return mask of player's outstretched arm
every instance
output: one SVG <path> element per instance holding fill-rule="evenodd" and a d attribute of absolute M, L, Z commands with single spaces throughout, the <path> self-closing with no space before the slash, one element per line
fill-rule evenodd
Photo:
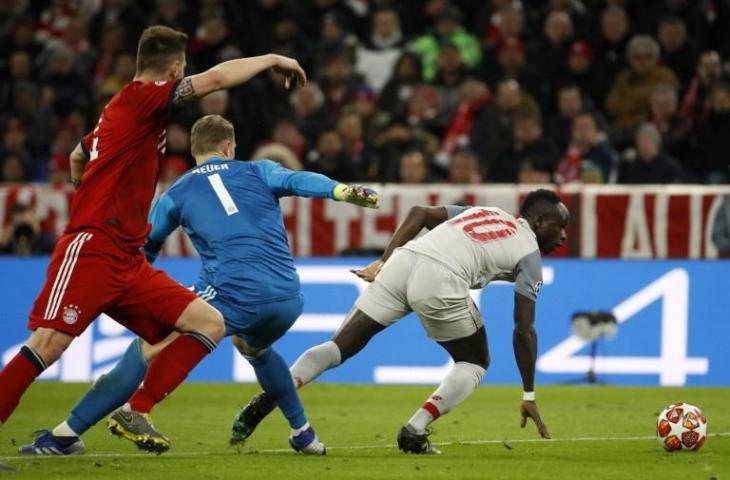
<path fill-rule="evenodd" d="M 374 262 L 364 269 L 360 270 L 351 270 L 351 272 L 366 281 L 372 282 L 379 272 L 382 266 L 397 248 L 404 245 L 411 240 L 416 237 L 423 228 L 432 229 L 448 219 L 448 212 L 447 208 L 442 206 L 432 207 L 415 206 L 411 208 L 406 218 L 397 229 L 386 248 L 382 257 Z"/>
<path fill-rule="evenodd" d="M 244 83 L 260 73 L 271 68 L 284 76 L 285 87 L 290 88 L 292 82 L 295 78 L 300 85 L 306 83 L 307 79 L 305 72 L 296 60 L 288 57 L 272 54 L 231 60 L 219 64 L 202 73 L 186 77 L 181 81 L 174 92 L 172 101 L 175 106 L 180 106 L 194 98 L 202 97 L 216 91 L 231 88 Z"/>
<path fill-rule="evenodd" d="M 322 174 L 305 171 L 293 171 L 271 160 L 261 160 L 256 163 L 265 181 L 271 190 L 279 197 L 292 195 L 315 198 L 327 198 L 350 203 L 359 206 L 370 208 L 378 208 L 378 195 L 376 191 L 368 187 L 357 185 L 348 185 L 337 182 Z"/>
<path fill-rule="evenodd" d="M 144 253 L 148 261 L 151 263 L 155 261 L 166 239 L 180 224 L 178 212 L 173 200 L 167 193 L 163 193 L 154 204 L 149 215 L 149 221 L 151 228 L 147 242 L 143 248 Z"/>
<path fill-rule="evenodd" d="M 535 301 L 517 292 L 515 292 L 514 318 L 515 324 L 513 335 L 513 345 L 516 361 L 522 378 L 524 395 L 520 409 L 521 413 L 521 427 L 525 428 L 528 418 L 532 418 L 536 425 L 539 433 L 544 438 L 551 438 L 549 433 L 539 414 L 534 395 L 534 380 L 537 355 L 537 334 L 534 327 L 535 311 Z"/>
<path fill-rule="evenodd" d="M 70 169 L 71 181 L 75 188 L 79 188 L 85 167 L 89 160 L 89 157 L 82 147 L 80 142 L 74 149 L 70 155 Z"/>

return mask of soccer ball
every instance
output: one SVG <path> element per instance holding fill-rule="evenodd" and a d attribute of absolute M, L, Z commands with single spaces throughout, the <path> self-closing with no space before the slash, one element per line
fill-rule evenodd
<path fill-rule="evenodd" d="M 676 403 L 667 407 L 659 416 L 657 420 L 657 438 L 663 448 L 669 451 L 687 450 L 694 451 L 699 450 L 705 443 L 707 436 L 707 418 L 698 407 L 685 403 Z"/>

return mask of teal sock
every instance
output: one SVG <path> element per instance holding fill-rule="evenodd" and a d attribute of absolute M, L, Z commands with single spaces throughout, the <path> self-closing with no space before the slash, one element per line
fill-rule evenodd
<path fill-rule="evenodd" d="M 267 348 L 260 356 L 248 359 L 254 370 L 261 387 L 273 398 L 288 421 L 292 429 L 298 429 L 307 423 L 307 420 L 288 367 L 282 357 L 272 348 Z"/>
<path fill-rule="evenodd" d="M 98 379 L 82 399 L 76 404 L 66 422 L 77 434 L 81 435 L 111 412 L 129 400 L 144 378 L 147 369 L 147 365 L 142 354 L 141 341 L 138 337 L 131 343 L 121 359 L 112 370 Z"/>

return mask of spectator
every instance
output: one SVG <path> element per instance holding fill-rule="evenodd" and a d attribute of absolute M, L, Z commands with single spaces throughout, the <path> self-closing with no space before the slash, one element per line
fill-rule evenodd
<path fill-rule="evenodd" d="M 497 87 L 495 101 L 489 105 L 481 116 L 474 122 L 470 138 L 470 145 L 479 155 L 482 170 L 488 170 L 497 155 L 510 147 L 512 140 L 513 123 L 518 113 L 527 111 L 534 114 L 539 114 L 539 108 L 534 99 L 522 91 L 519 84 L 513 80 L 506 80 L 499 83 Z"/>
<path fill-rule="evenodd" d="M 441 8 L 437 14 L 433 31 L 417 38 L 409 45 L 410 49 L 421 56 L 423 69 L 423 78 L 428 81 L 432 80 L 435 76 L 440 47 L 445 44 L 452 44 L 456 46 L 465 65 L 469 68 L 473 68 L 478 65 L 481 59 L 481 52 L 478 40 L 462 26 L 463 16 L 460 10 L 454 5 L 446 3 Z"/>
<path fill-rule="evenodd" d="M 36 38 L 35 20 L 30 16 L 24 15 L 19 17 L 11 27 L 7 30 L 0 28 L 0 31 L 5 31 L 12 30 L 8 38 L 0 44 L 0 58 L 6 58 L 12 51 L 23 51 L 28 53 L 31 58 L 38 58 L 45 47 L 43 43 Z"/>
<path fill-rule="evenodd" d="M 354 68 L 351 56 L 344 51 L 332 53 L 327 60 L 325 69 L 321 83 L 321 87 L 325 97 L 325 107 L 327 114 L 334 117 L 338 116 L 343 106 L 351 102 L 355 97 L 357 91 L 363 84 L 362 78 L 354 72 Z"/>
<path fill-rule="evenodd" d="M 21 156 L 15 153 L 6 153 L 3 158 L 2 162 L 2 166 L 0 170 L 0 183 L 5 184 L 12 184 L 24 182 L 28 180 L 27 167 Z"/>
<path fill-rule="evenodd" d="M 431 182 L 428 162 L 423 152 L 416 150 L 412 150 L 403 154 L 400 159 L 398 173 L 399 177 L 398 179 L 399 183 L 408 184 L 422 184 Z"/>
<path fill-rule="evenodd" d="M 728 139 L 730 139 L 730 86 L 726 84 L 720 84 L 712 91 L 710 108 L 705 125 L 699 130 L 697 145 L 697 160 L 696 165 L 701 168 L 700 173 L 705 174 L 704 180 L 711 184 L 730 183 L 730 155 L 728 155 Z"/>
<path fill-rule="evenodd" d="M 567 69 L 566 62 L 574 32 L 571 16 L 567 13 L 559 10 L 551 10 L 546 17 L 543 26 L 543 39 L 534 45 L 531 57 L 541 75 L 545 80 L 538 92 L 534 91 L 544 109 L 547 104 L 547 99 L 551 92 L 550 79 L 558 78 L 564 75 Z"/>
<path fill-rule="evenodd" d="M 592 112 L 584 111 L 574 117 L 573 122 L 571 142 L 564 154 L 562 159 L 557 167 L 555 178 L 559 184 L 583 181 L 584 174 L 590 174 L 595 184 L 595 174 L 598 170 L 601 175 L 601 183 L 613 182 L 615 174 L 616 155 L 604 135 L 600 132 L 598 120 Z"/>
<path fill-rule="evenodd" d="M 662 151 L 661 135 L 655 126 L 649 123 L 644 123 L 639 127 L 636 137 L 636 152 L 630 152 L 620 167 L 619 183 L 640 184 L 666 184 L 679 182 L 682 177 L 681 167 L 674 159 Z"/>
<path fill-rule="evenodd" d="M 422 69 L 420 58 L 416 54 L 406 52 L 399 57 L 393 69 L 393 73 L 381 92 L 378 104 L 379 108 L 390 114 L 391 118 L 405 118 L 406 106 L 413 94 L 414 88 L 423 80 L 421 75 Z"/>
<path fill-rule="evenodd" d="M 515 183 L 523 163 L 529 162 L 534 169 L 552 173 L 556 166 L 558 158 L 557 152 L 553 144 L 547 139 L 543 137 L 543 133 L 540 116 L 531 112 L 523 112 L 515 118 L 512 147 L 496 156 L 495 160 L 487 170 L 486 181 L 493 183 Z"/>
<path fill-rule="evenodd" d="M 624 8 L 614 3 L 606 7 L 600 16 L 600 34 L 594 49 L 596 54 L 595 61 L 596 74 L 598 79 L 595 88 L 597 98 L 593 98 L 597 105 L 604 105 L 605 98 L 616 77 L 627 65 L 625 54 L 629 36 L 629 23 L 628 16 Z"/>
<path fill-rule="evenodd" d="M 700 55 L 700 49 L 696 42 L 688 38 L 685 23 L 683 19 L 679 17 L 666 17 L 660 22 L 657 33 L 657 38 L 661 47 L 662 53 L 661 57 L 662 63 L 668 67 L 676 74 L 680 81 L 682 88 L 686 87 L 694 75 Z"/>
<path fill-rule="evenodd" d="M 163 25 L 181 31 L 189 33 L 195 31 L 195 19 L 191 12 L 187 7 L 187 3 L 180 0 L 155 0 L 155 10 L 150 20 L 150 24 Z"/>
<path fill-rule="evenodd" d="M 281 164 L 288 169 L 298 171 L 303 170 L 303 166 L 302 164 L 292 150 L 285 145 L 271 142 L 256 149 L 251 158 L 253 160 L 259 160 L 266 159 L 275 161 Z"/>
<path fill-rule="evenodd" d="M 468 77 L 463 83 L 461 89 L 461 98 L 455 113 L 452 117 L 443 139 L 439 152 L 436 156 L 436 163 L 442 167 L 448 165 L 450 156 L 460 147 L 466 147 L 469 142 L 469 134 L 472 129 L 475 117 L 482 114 L 491 100 L 491 92 L 485 83 L 475 77 Z"/>
<path fill-rule="evenodd" d="M 9 60 L 9 74 L 4 80 L 0 81 L 0 105 L 3 113 L 0 115 L 9 113 L 15 109 L 15 101 L 19 88 L 25 87 L 33 89 L 37 89 L 32 77 L 32 61 L 28 52 L 22 50 L 18 50 L 11 53 Z"/>
<path fill-rule="evenodd" d="M 449 183 L 466 185 L 471 184 L 480 184 L 482 180 L 479 171 L 479 161 L 475 152 L 467 149 L 460 149 L 451 158 L 449 168 L 448 181 Z"/>
<path fill-rule="evenodd" d="M 324 130 L 318 134 L 318 138 L 317 147 L 308 153 L 306 162 L 305 169 L 326 175 L 344 182 L 361 181 L 364 179 L 364 172 L 357 170 L 350 165 L 346 155 L 345 148 L 342 139 L 335 128 Z"/>
<path fill-rule="evenodd" d="M 688 119 L 694 129 L 698 129 L 702 127 L 711 109 L 711 94 L 714 89 L 726 79 L 723 73 L 722 62 L 719 54 L 715 51 L 708 51 L 701 55 L 697 68 L 697 73 L 690 82 L 686 92 L 681 103 L 680 110 L 683 116 Z"/>
<path fill-rule="evenodd" d="M 355 165 L 357 169 L 364 172 L 368 172 L 366 176 L 371 177 L 369 173 L 373 154 L 372 146 L 366 140 L 364 136 L 364 129 L 362 117 L 356 112 L 351 110 L 342 112 L 337 123 L 337 129 L 343 142 L 350 164 Z"/>
<path fill-rule="evenodd" d="M 126 35 L 124 27 L 120 25 L 116 25 L 104 30 L 101 37 L 99 51 L 93 70 L 92 83 L 97 88 L 107 77 L 113 73 L 117 56 L 123 49 Z M 136 53 L 132 53 L 136 57 Z"/>
<path fill-rule="evenodd" d="M 462 61 L 458 48 L 454 45 L 447 44 L 442 46 L 439 52 L 436 75 L 433 81 L 437 88 L 439 98 L 438 115 L 440 117 L 442 126 L 445 128 L 457 107 L 461 97 L 461 86 L 466 77 L 467 73 L 466 67 Z"/>
<path fill-rule="evenodd" d="M 317 135 L 330 121 L 324 109 L 324 95 L 316 82 L 312 81 L 308 81 L 305 85 L 299 87 L 292 92 L 290 100 L 294 113 L 293 119 L 309 144 L 315 143 Z"/>
<path fill-rule="evenodd" d="M 54 99 L 52 105 L 53 111 L 60 117 L 66 117 L 76 106 L 90 111 L 93 105 L 90 87 L 86 78 L 74 71 L 74 59 L 73 54 L 65 45 L 56 45 L 50 53 L 44 74 L 41 79 L 41 85 L 52 89 Z"/>
<path fill-rule="evenodd" d="M 283 5 L 279 2 L 282 7 L 280 15 L 273 19 L 273 28 L 267 28 L 259 23 L 260 17 L 256 16 L 252 17 L 252 21 L 256 23 L 256 28 L 262 37 L 258 44 L 251 46 L 250 55 L 256 55 L 264 51 L 276 51 L 296 59 L 307 72 L 315 73 L 314 60 L 316 46 L 314 41 L 305 35 L 300 24 L 299 12 L 297 7 L 293 5 Z M 265 4 L 265 0 L 259 0 L 258 4 Z"/>
<path fill-rule="evenodd" d="M 526 161 L 521 164 L 517 179 L 517 184 L 548 184 L 552 183 L 552 176 L 550 172 L 535 168 L 530 161 Z"/>
<path fill-rule="evenodd" d="M 174 157 L 176 160 L 171 161 L 173 167 L 178 170 L 179 161 L 183 161 L 182 170 L 183 172 L 195 164 L 190 153 L 190 136 L 189 129 L 178 123 L 172 123 L 168 125 L 166 132 L 165 157 L 168 158 Z"/>
<path fill-rule="evenodd" d="M 32 208 L 27 205 L 16 203 L 12 208 L 10 215 L 10 223 L 4 228 L 2 236 L 0 239 L 0 247 L 4 253 L 13 255 L 26 256 L 36 254 L 51 253 L 54 241 L 51 235 L 41 233 L 41 229 L 40 222 Z"/>
<path fill-rule="evenodd" d="M 538 75 L 532 67 L 528 64 L 526 56 L 524 43 L 518 37 L 506 37 L 497 49 L 497 66 L 485 75 L 491 88 L 495 88 L 500 81 L 511 79 L 515 80 L 528 91 L 537 91 L 539 87 Z"/>
<path fill-rule="evenodd" d="M 149 25 L 144 11 L 134 0 L 105 0 L 102 7 L 91 20 L 90 25 L 91 44 L 98 45 L 104 31 L 108 28 L 113 28 L 118 25 L 125 25 L 125 37 L 124 45 L 134 45 L 138 40 L 143 30 Z"/>
<path fill-rule="evenodd" d="M 573 121 L 576 115 L 585 110 L 581 89 L 575 84 L 565 84 L 558 89 L 557 98 L 558 112 L 549 120 L 547 129 L 550 137 L 553 139 L 559 151 L 564 152 L 570 142 L 572 135 Z"/>
<path fill-rule="evenodd" d="M 619 74 L 606 101 L 606 110 L 611 115 L 614 128 L 619 129 L 635 128 L 642 121 L 649 106 L 649 100 L 652 92 L 658 84 L 668 84 L 678 88 L 678 81 L 675 75 L 666 67 L 659 65 L 659 46 L 650 36 L 640 35 L 632 38 L 627 48 L 627 57 L 631 66 Z"/>
<path fill-rule="evenodd" d="M 594 55 L 593 50 L 588 42 L 581 40 L 572 43 L 568 54 L 567 69 L 561 79 L 561 83 L 571 83 L 577 85 L 580 89 L 583 96 L 591 107 L 595 107 L 597 99 L 600 99 L 603 93 L 600 89 L 600 80 L 597 75 L 593 63 L 593 59 Z"/>
<path fill-rule="evenodd" d="M 336 12 L 328 12 L 323 15 L 320 30 L 319 55 L 318 68 L 325 64 L 326 60 L 332 55 L 336 53 L 343 53 L 353 59 L 359 46 L 358 38 L 348 31 L 344 25 L 345 19 Z"/>
<path fill-rule="evenodd" d="M 114 59 L 114 66 L 111 74 L 102 81 L 98 89 L 98 93 L 102 96 L 112 96 L 118 92 L 123 86 L 133 80 L 136 70 L 136 56 L 131 53 L 121 53 Z"/>
<path fill-rule="evenodd" d="M 202 71 L 208 69 L 221 62 L 243 56 L 243 53 L 236 43 L 234 35 L 231 34 L 228 21 L 221 17 L 215 17 L 209 19 L 203 23 L 202 28 L 198 31 L 193 43 L 197 45 L 193 48 L 192 57 L 197 68 Z"/>
<path fill-rule="evenodd" d="M 378 92 L 382 90 L 389 78 L 396 62 L 402 53 L 405 41 L 401 30 L 399 14 L 393 6 L 384 6 L 375 10 L 372 19 L 372 29 L 370 35 L 364 45 L 357 50 L 357 61 L 356 70 L 365 78 L 366 82 Z"/>
<path fill-rule="evenodd" d="M 717 211 L 714 218 L 714 222 L 712 230 L 712 239 L 718 251 L 718 256 L 721 258 L 730 258 L 730 195 L 724 195 L 721 206 Z"/>
<path fill-rule="evenodd" d="M 679 113 L 678 108 L 677 90 L 670 85 L 660 84 L 653 90 L 650 101 L 650 110 L 647 120 L 657 128 L 662 136 L 662 143 L 666 152 L 677 159 L 685 159 L 686 164 L 692 156 L 691 141 L 691 127 L 689 121 Z"/>
<path fill-rule="evenodd" d="M 438 138 L 423 129 L 410 126 L 403 122 L 394 122 L 389 125 L 376 137 L 375 142 L 377 153 L 375 161 L 371 167 L 371 172 L 381 182 L 397 182 L 400 159 L 406 152 L 416 149 L 429 156 L 434 153 L 438 145 Z"/>

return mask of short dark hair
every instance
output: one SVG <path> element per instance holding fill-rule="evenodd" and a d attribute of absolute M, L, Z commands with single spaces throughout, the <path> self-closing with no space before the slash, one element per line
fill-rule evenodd
<path fill-rule="evenodd" d="M 160 25 L 156 25 L 145 29 L 139 39 L 137 53 L 137 73 L 149 70 L 163 71 L 174 61 L 185 53 L 188 37 L 185 33 L 180 32 L 168 27 Z"/>
<path fill-rule="evenodd" d="M 524 199 L 520 208 L 520 215 L 523 217 L 528 217 L 545 212 L 546 207 L 553 207 L 561 202 L 561 199 L 555 191 L 544 189 L 539 189 L 531 192 Z"/>
<path fill-rule="evenodd" d="M 235 138 L 234 126 L 227 120 L 219 115 L 207 115 L 196 121 L 191 130 L 190 140 L 191 148 L 191 155 L 196 156 L 214 152 L 221 143 L 227 140 L 233 141 Z"/>

